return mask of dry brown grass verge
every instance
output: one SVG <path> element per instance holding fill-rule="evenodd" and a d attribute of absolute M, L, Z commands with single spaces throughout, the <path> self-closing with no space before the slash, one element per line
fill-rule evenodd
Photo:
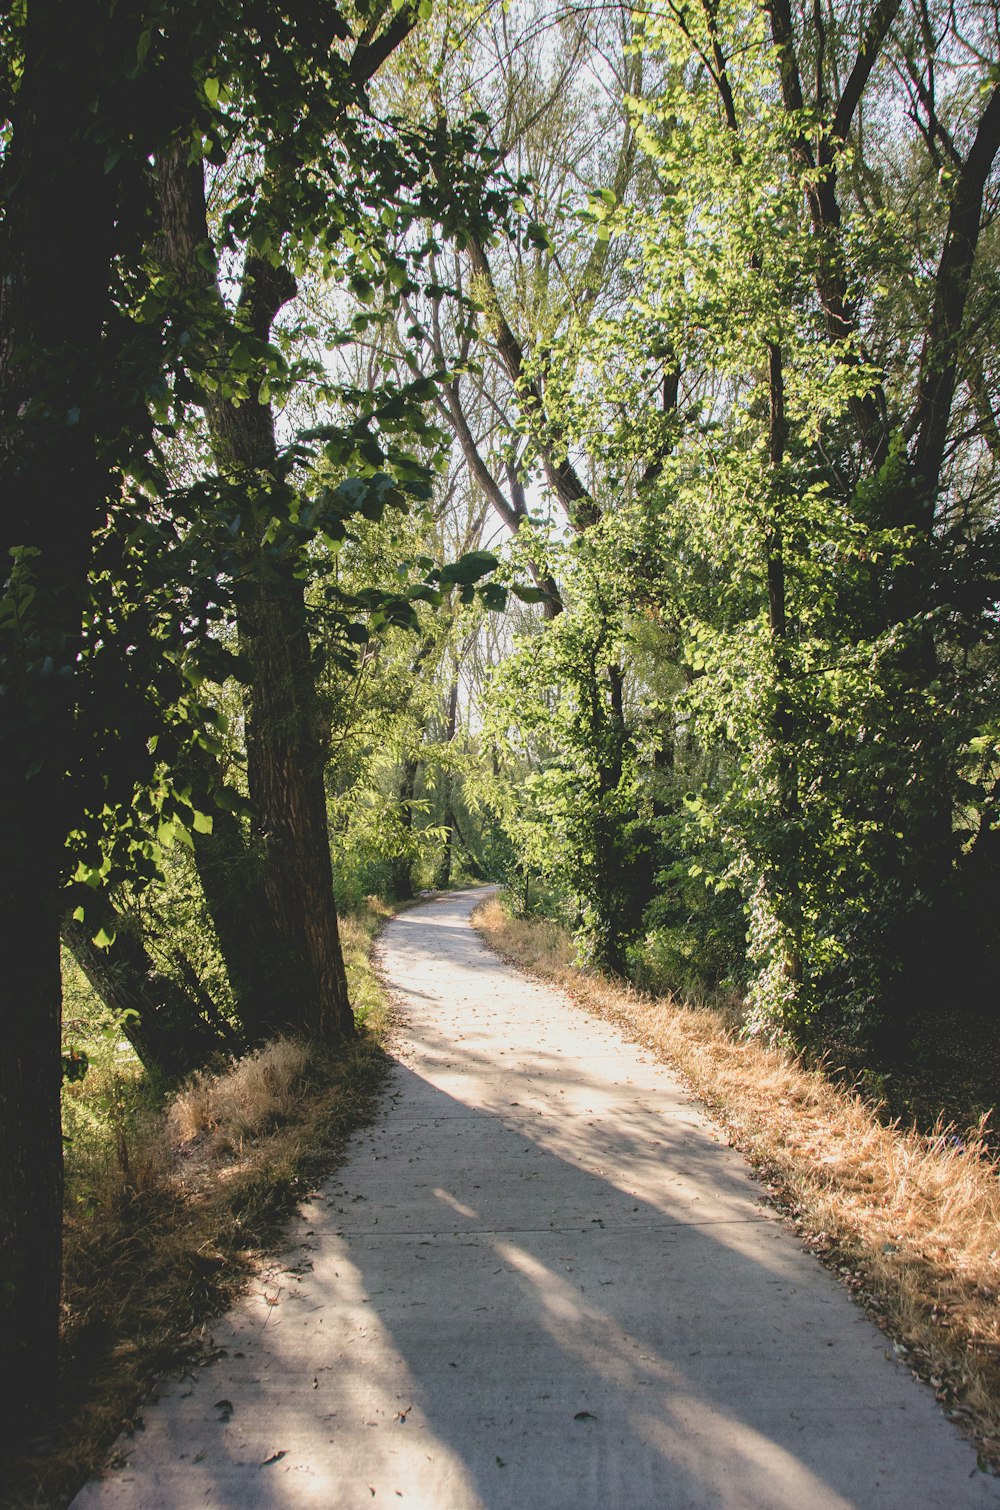
<path fill-rule="evenodd" d="M 720 1014 L 655 997 L 574 968 L 568 935 L 550 922 L 513 920 L 495 898 L 479 906 L 472 919 L 488 944 L 507 959 L 561 986 L 582 1007 L 618 1024 L 629 1037 L 676 1066 L 744 1154 L 805 1243 L 835 1269 L 892 1338 L 897 1352 L 916 1374 L 930 1382 L 946 1410 L 976 1438 L 983 1462 L 1000 1466 L 1000 1175 L 976 1129 L 962 1138 L 948 1128 L 931 1137 L 881 1122 L 869 1104 L 784 1052 L 740 1039 Z"/>
<path fill-rule="evenodd" d="M 347 1136 L 370 1117 L 386 1072 L 391 1010 L 370 962 L 373 939 L 391 910 L 374 900 L 364 915 L 342 920 L 342 939 L 355 1010 L 364 1019 L 361 1033 L 348 1050 L 328 1055 L 294 1041 L 279 1040 L 216 1074 L 194 1076 L 161 1110 L 121 1132 L 102 1181 L 66 1213 L 62 1380 L 46 1435 L 6 1473 L 0 1488 L 0 1505 L 20 1510 L 66 1505 L 84 1480 L 104 1463 L 118 1432 L 141 1429 L 140 1405 L 157 1375 L 187 1359 L 192 1368 L 212 1361 L 210 1325 L 248 1285 L 262 1257 L 280 1248 L 285 1222 L 318 1178 L 338 1165 Z"/>

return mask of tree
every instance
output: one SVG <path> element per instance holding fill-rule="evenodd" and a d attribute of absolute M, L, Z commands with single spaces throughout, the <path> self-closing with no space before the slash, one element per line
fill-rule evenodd
<path fill-rule="evenodd" d="M 638 154 L 626 197 L 596 179 L 572 224 L 553 214 L 544 233 L 560 261 L 566 244 L 611 243 L 623 275 L 587 320 L 523 341 L 530 280 L 505 312 L 488 248 L 477 268 L 486 325 L 521 399 L 520 430 L 530 432 L 551 492 L 597 551 L 609 606 L 607 633 L 632 661 L 657 624 L 665 665 L 636 667 L 623 711 L 640 778 L 627 802 L 636 821 L 651 791 L 662 903 L 710 866 L 712 887 L 741 899 L 749 932 L 753 1021 L 803 1040 L 834 1031 L 869 1043 L 881 1017 L 884 1042 L 902 1039 L 907 1017 L 934 987 L 933 939 L 960 935 L 972 978 L 984 978 L 997 947 L 985 894 L 994 885 L 996 470 L 990 378 L 972 316 L 995 328 L 996 85 L 985 59 L 996 41 L 997 14 L 988 8 L 966 29 L 948 9 L 894 3 L 820 11 L 773 2 L 759 7 L 655 7 L 641 18 L 644 92 L 631 108 Z M 559 790 L 600 753 L 600 734 L 579 720 L 576 761 L 536 744 L 537 780 Z M 563 889 L 581 888 L 596 908 L 604 879 L 585 864 L 592 840 L 568 830 L 558 843 Z M 519 681 L 520 714 L 508 698 L 498 718 L 514 731 L 525 723 L 526 665 L 548 653 L 528 642 L 502 680 Z M 553 717 L 555 661 L 531 681 L 530 729 Z M 569 597 L 561 581 L 562 607 L 585 639 L 593 595 Z M 536 810 L 520 833 L 525 856 L 542 815 Z M 596 514 L 615 519 L 600 547 Z M 587 705 L 582 689 L 556 709 Z M 675 782 L 663 772 L 684 751 Z"/>
<path fill-rule="evenodd" d="M 272 367 L 271 326 L 290 289 L 278 242 L 295 249 L 318 223 L 336 240 L 324 181 L 294 171 L 315 161 L 341 119 L 349 144 L 364 137 L 346 117 L 353 105 L 363 114 L 364 83 L 414 23 L 406 6 L 357 28 L 326 4 L 202 8 L 121 6 L 95 0 L 66 13 L 54 0 L 27 0 L 2 22 L 4 121 L 2 176 L 4 282 L 0 302 L 0 463 L 8 505 L 3 546 L 7 567 L 0 625 L 4 716 L 1 755 L 6 926 L 10 930 L 7 1045 L 0 1086 L 2 1318 L 12 1351 L 16 1398 L 2 1414 L 5 1431 L 45 1399 L 53 1377 L 58 1312 L 60 1193 L 58 948 L 66 878 L 95 890 L 116 868 L 148 878 L 154 841 L 126 811 L 138 790 L 142 817 L 161 816 L 164 829 L 194 820 L 184 736 L 165 740 L 145 722 L 153 707 L 199 743 L 204 705 L 132 697 L 136 640 L 109 643 L 99 599 L 98 542 L 110 540 L 126 555 L 160 537 L 177 567 L 187 549 L 215 551 L 215 596 L 206 589 L 198 614 L 173 625 L 181 639 L 194 626 L 211 653 L 211 618 L 237 601 L 248 659 L 255 668 L 251 762 L 255 794 L 273 837 L 287 840 L 312 910 L 293 918 L 277 883 L 289 856 L 275 843 L 264 877 L 270 912 L 301 982 L 294 1011 L 275 1020 L 333 1035 L 349 1026 L 331 899 L 318 719 L 297 562 L 320 526 L 342 534 L 344 516 L 402 497 L 368 454 L 353 490 L 345 473 L 358 447 L 381 455 L 370 415 L 326 437 L 326 464 L 342 471 L 320 483 L 317 527 L 290 516 L 305 499 L 289 475 L 317 463 L 317 447 L 276 449 L 265 384 Z M 237 139 L 246 188 L 225 234 L 227 251 L 246 254 L 244 297 L 234 312 L 219 304 L 211 265 L 190 276 L 207 246 L 200 210 L 205 159 L 221 163 Z M 162 461 L 180 416 L 200 399 L 208 413 L 221 477 L 171 489 Z M 218 547 L 221 520 L 238 518 L 237 493 L 253 478 L 255 496 L 241 535 L 242 561 Z M 398 189 L 421 174 L 424 137 L 381 156 Z M 480 179 L 468 135 L 441 147 L 445 166 L 460 157 Z M 419 190 L 421 212 L 452 214 L 448 191 Z M 204 371 L 208 352 L 224 359 L 221 384 Z M 408 414 L 420 406 L 397 394 L 388 400 Z M 361 292 L 361 252 L 350 267 Z M 255 141 L 270 151 L 268 162 L 255 159 Z M 198 582 L 213 578 L 201 554 Z M 264 540 L 269 519 L 281 540 Z M 130 665 L 125 689 L 114 674 Z M 364 605 L 385 618 L 385 602 Z"/>
<path fill-rule="evenodd" d="M 145 443 L 144 384 L 150 373 L 137 368 L 118 321 L 113 294 L 116 257 L 134 255 L 147 203 L 140 181 L 144 157 L 181 114 L 194 118 L 200 61 L 217 40 L 219 17 L 209 5 L 163 51 L 142 49 L 143 19 L 136 9 L 93 0 L 68 8 L 53 0 L 8 9 L 3 26 L 3 145 L 0 248 L 5 274 L 0 292 L 0 466 L 5 504 L 0 652 L 4 708 L 0 738 L 0 804 L 6 973 L 5 1052 L 0 1077 L 0 1136 L 5 1152 L 0 1183 L 0 1315 L 11 1361 L 0 1411 L 4 1431 L 16 1430 L 22 1412 L 45 1402 L 54 1374 L 59 1300 L 61 1199 L 59 926 L 65 838 L 81 819 L 65 776 L 75 741 L 75 671 L 93 542 L 113 487 L 111 474 Z"/>
<path fill-rule="evenodd" d="M 374 301 L 377 280 L 387 305 L 418 281 L 429 250 L 426 240 L 406 245 L 405 232 L 421 218 L 436 226 L 485 225 L 501 201 L 486 185 L 490 167 L 478 159 L 472 133 L 409 128 L 389 134 L 369 117 L 364 87 L 413 25 L 416 12 L 403 8 L 384 29 L 367 29 L 347 47 L 312 57 L 308 86 L 295 106 L 264 125 L 253 111 L 254 78 L 249 79 L 254 161 L 248 165 L 240 92 L 230 88 L 218 121 L 237 180 L 236 192 L 212 228 L 207 214 L 204 163 L 182 137 L 160 156 L 157 172 L 166 299 L 177 304 L 195 335 L 187 368 L 207 421 L 212 458 L 228 492 L 241 500 L 235 522 L 240 587 L 234 599 L 240 650 L 247 667 L 245 719 L 249 792 L 256 811 L 263 890 L 281 959 L 282 992 L 273 1002 L 273 1026 L 333 1039 L 350 1036 L 353 1026 L 337 933 L 324 794 L 328 734 L 317 689 L 318 664 L 310 643 L 303 489 L 310 478 L 278 442 L 272 393 L 289 399 L 299 376 L 283 357 L 274 338 L 275 321 L 297 293 L 295 272 L 343 279 L 362 310 Z M 381 512 L 387 498 L 426 489 L 426 471 L 409 463 L 390 435 L 409 422 L 412 439 L 427 431 L 413 394 L 427 395 L 427 385 L 374 385 L 360 395 L 361 419 L 322 427 L 326 461 L 337 473 L 380 479 L 386 498 L 370 483 L 361 508 Z M 218 272 L 225 256 L 243 258 L 238 291 L 229 309 Z M 344 402 L 328 382 L 328 404 Z M 314 503 L 313 538 L 322 524 Z"/>

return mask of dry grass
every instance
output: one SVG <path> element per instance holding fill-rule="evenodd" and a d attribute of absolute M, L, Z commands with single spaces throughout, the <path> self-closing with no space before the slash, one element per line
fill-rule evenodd
<path fill-rule="evenodd" d="M 349 1049 L 332 1056 L 291 1040 L 277 1040 L 219 1073 L 195 1075 L 164 1107 L 154 1108 L 133 1093 L 139 1074 L 134 1064 L 112 1069 L 113 1095 L 89 1076 L 72 1092 L 103 1101 L 85 1161 L 72 1170 L 65 1223 L 63 1320 L 64 1372 L 48 1434 L 8 1471 L 0 1487 L 0 1505 L 23 1509 L 66 1505 L 84 1478 L 100 1466 L 119 1431 L 140 1424 L 136 1412 L 154 1377 L 181 1360 L 210 1361 L 210 1320 L 226 1310 L 253 1275 L 258 1258 L 276 1247 L 288 1216 L 319 1177 L 337 1165 L 347 1135 L 369 1117 L 388 1064 L 384 1048 L 392 1017 L 370 958 L 374 936 L 392 911 L 373 898 L 363 914 L 343 920 L 342 939 L 352 998 L 363 1029 Z M 86 1107 L 73 1113 L 84 1127 Z"/>
<path fill-rule="evenodd" d="M 674 1064 L 727 1129 L 732 1143 L 745 1153 L 805 1242 L 840 1274 L 894 1340 L 896 1349 L 916 1373 L 930 1381 L 947 1410 L 975 1434 L 986 1461 L 1000 1463 L 1000 1170 L 988 1154 L 979 1128 L 963 1136 L 946 1127 L 929 1136 L 884 1123 L 866 1101 L 783 1052 L 740 1039 L 722 1014 L 691 1008 L 669 997 L 656 999 L 574 968 L 569 937 L 552 923 L 512 920 L 494 898 L 479 907 L 473 919 L 487 941 L 504 956 L 565 988 L 580 1005 L 620 1025 L 628 1036 Z"/>
<path fill-rule="evenodd" d="M 310 1066 L 310 1052 L 307 1043 L 287 1038 L 272 1041 L 220 1073 L 198 1072 L 171 1101 L 166 1120 L 168 1135 L 181 1147 L 199 1139 L 208 1140 L 214 1153 L 241 1152 L 247 1139 L 257 1137 L 295 1118 Z"/>

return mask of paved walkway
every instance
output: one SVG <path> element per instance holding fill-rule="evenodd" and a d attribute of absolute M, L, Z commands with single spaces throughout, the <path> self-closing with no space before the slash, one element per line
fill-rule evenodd
<path fill-rule="evenodd" d="M 975 1456 L 837 1283 L 762 1204 L 745 1167 L 668 1069 L 548 988 L 528 980 L 484 950 L 466 920 L 479 895 L 473 891 L 422 904 L 390 924 L 383 946 L 384 966 L 406 1009 L 397 1071 L 376 1126 L 357 1135 L 341 1172 L 306 1207 L 283 1262 L 215 1331 L 219 1361 L 165 1385 L 144 1411 L 146 1430 L 120 1446 L 124 1464 L 76 1498 L 76 1510 L 192 1510 L 192 1506 L 348 1509 L 400 1505 L 429 1510 L 786 1510 L 950 1510 L 1000 1504 L 1000 1483 L 977 1472 Z"/>

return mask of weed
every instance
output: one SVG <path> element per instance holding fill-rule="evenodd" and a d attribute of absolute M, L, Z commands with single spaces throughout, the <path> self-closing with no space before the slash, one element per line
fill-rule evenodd
<path fill-rule="evenodd" d="M 248 1137 L 255 1137 L 293 1119 L 306 1085 L 310 1063 L 309 1046 L 302 1041 L 284 1038 L 273 1041 L 219 1073 L 201 1071 L 192 1076 L 170 1103 L 166 1123 L 170 1137 L 182 1146 L 201 1138 L 210 1140 L 216 1153 L 240 1151 Z"/>

